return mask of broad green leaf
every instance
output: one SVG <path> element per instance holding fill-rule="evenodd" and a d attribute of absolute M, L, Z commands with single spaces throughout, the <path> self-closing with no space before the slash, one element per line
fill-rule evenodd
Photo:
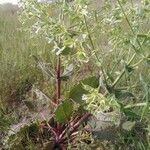
<path fill-rule="evenodd" d="M 136 123 L 135 121 L 131 122 L 132 121 L 127 121 L 122 124 L 122 128 L 127 131 L 131 131 L 134 127 Z"/>
<path fill-rule="evenodd" d="M 133 108 L 125 108 L 124 106 L 123 111 L 125 115 L 126 115 L 129 120 L 140 120 L 140 116 L 141 115 L 137 114 L 137 112 L 135 112 L 134 113 Z"/>
<path fill-rule="evenodd" d="M 88 93 L 83 87 L 81 83 L 77 85 L 76 85 L 70 90 L 69 97 L 70 98 L 76 102 L 78 103 L 82 103 L 83 101 L 82 100 L 82 96 L 83 94 L 87 94 Z"/>
<path fill-rule="evenodd" d="M 94 77 L 89 77 L 81 81 L 80 82 L 80 83 L 76 85 L 70 90 L 69 97 L 70 98 L 76 102 L 79 103 L 83 103 L 82 98 L 83 94 L 88 94 L 88 91 L 84 89 L 83 85 L 87 85 L 92 87 L 93 88 L 98 88 L 99 84 L 99 80 L 98 77 L 92 76 Z"/>
<path fill-rule="evenodd" d="M 55 112 L 56 118 L 58 122 L 62 123 L 66 123 L 70 118 L 73 112 L 73 104 L 70 100 L 66 100 L 62 102 L 57 108 Z"/>
<path fill-rule="evenodd" d="M 88 85 L 92 87 L 93 88 L 98 88 L 99 84 L 99 78 L 95 76 L 91 76 L 93 77 L 89 77 L 81 81 L 81 83 L 85 84 L 83 85 Z"/>

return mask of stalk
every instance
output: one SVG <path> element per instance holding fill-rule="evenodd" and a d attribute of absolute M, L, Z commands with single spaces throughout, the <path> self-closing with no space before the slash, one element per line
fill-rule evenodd
<path fill-rule="evenodd" d="M 60 79 L 61 75 L 61 61 L 60 54 L 57 59 L 57 73 L 56 80 L 56 84 L 57 90 L 56 88 L 57 92 L 56 90 L 57 94 L 56 92 L 57 96 L 57 98 L 56 102 L 58 106 L 60 102 L 61 92 L 61 77 Z M 59 132 L 61 130 L 61 124 L 59 123 L 57 123 L 57 131 Z M 57 141 L 59 138 L 58 136 L 58 138 Z M 61 133 L 57 133 L 59 134 Z"/>
<path fill-rule="evenodd" d="M 129 105 L 128 105 L 124 107 L 125 109 L 137 107 L 143 107 L 147 106 L 147 103 L 145 101 L 144 103 L 140 103 Z"/>
<path fill-rule="evenodd" d="M 121 0 L 117 0 L 118 3 L 125 18 L 130 28 L 133 35 L 136 36 L 136 34 L 133 28 L 132 27 L 132 26 L 126 14 L 120 1 Z M 142 52 L 143 50 L 142 46 L 138 38 L 136 38 L 136 40 L 141 50 Z"/>
<path fill-rule="evenodd" d="M 61 61 L 60 56 L 58 56 L 57 65 L 57 73 L 56 84 L 57 90 L 56 88 L 57 92 L 57 102 L 55 103 L 59 104 L 59 102 L 61 95 L 61 77 L 60 79 L 61 73 Z"/>
<path fill-rule="evenodd" d="M 91 114 L 90 113 L 86 113 L 86 114 L 82 116 L 82 117 L 78 122 L 74 124 L 72 128 L 70 129 L 70 133 L 72 133 L 76 131 L 76 130 L 82 123 L 83 122 L 91 116 Z"/>
<path fill-rule="evenodd" d="M 95 52 L 94 53 L 95 57 L 97 60 L 101 65 L 101 70 L 104 77 L 104 79 L 107 86 L 107 80 L 106 79 L 105 72 L 100 59 L 99 58 L 97 53 L 96 53 L 94 43 L 91 35 L 90 32 L 87 21 L 85 14 L 84 16 L 84 20 L 86 28 L 86 32 L 87 30 L 89 40 L 92 47 L 92 51 L 93 49 Z"/>
<path fill-rule="evenodd" d="M 111 87 L 114 88 L 115 86 L 120 80 L 125 73 L 125 71 L 127 70 L 123 69 L 120 75 L 121 76 L 118 76 L 114 82 Z M 134 53 L 134 54 L 127 64 L 127 66 L 131 64 L 131 62 L 135 59 L 136 55 L 136 53 Z"/>
<path fill-rule="evenodd" d="M 133 29 L 131 24 L 124 10 L 120 1 L 121 0 L 117 0 L 117 1 L 119 5 L 126 20 L 130 28 L 133 35 L 134 37 L 136 35 L 134 29 Z M 120 80 L 125 73 L 125 69 L 123 69 L 120 75 L 114 82 L 112 85 L 112 88 L 116 87 L 115 86 Z M 136 52 L 129 61 L 127 65 L 130 65 L 133 60 L 134 60 L 136 56 Z M 142 52 L 142 49 L 143 51 L 142 46 L 139 40 L 138 39 L 137 37 L 136 40 Z M 136 49 L 135 46 L 134 48 Z"/>

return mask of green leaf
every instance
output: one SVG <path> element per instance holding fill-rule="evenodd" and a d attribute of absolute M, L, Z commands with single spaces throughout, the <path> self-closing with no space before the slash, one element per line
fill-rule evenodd
<path fill-rule="evenodd" d="M 84 88 L 82 84 L 90 86 L 93 88 L 98 88 L 99 84 L 99 80 L 98 77 L 92 76 L 93 77 L 89 77 L 81 81 L 80 82 L 80 83 L 76 85 L 70 90 L 69 97 L 70 98 L 76 102 L 79 103 L 83 103 L 82 98 L 83 94 L 88 94 L 88 91 L 84 89 Z"/>
<path fill-rule="evenodd" d="M 150 64 L 150 54 L 146 59 L 147 64 Z"/>
<path fill-rule="evenodd" d="M 131 131 L 134 127 L 136 123 L 135 121 L 131 122 L 132 121 L 127 121 L 122 124 L 122 128 L 127 131 Z"/>
<path fill-rule="evenodd" d="M 98 88 L 99 84 L 99 78 L 95 76 L 91 76 L 93 77 L 89 77 L 81 81 L 81 83 L 85 84 L 83 85 L 88 85 L 92 87 L 93 88 Z"/>
<path fill-rule="evenodd" d="M 134 71 L 134 68 L 130 66 L 126 65 L 125 68 L 128 73 L 132 73 L 130 72 Z"/>
<path fill-rule="evenodd" d="M 125 90 L 121 90 L 118 89 L 114 90 L 115 96 L 115 97 L 122 100 L 129 99 L 134 99 L 135 97 L 132 93 Z"/>
<path fill-rule="evenodd" d="M 137 37 L 140 38 L 145 38 L 146 40 L 150 40 L 150 36 L 149 36 L 146 34 L 138 34 Z"/>
<path fill-rule="evenodd" d="M 68 47 L 65 47 L 61 53 L 63 55 L 68 55 L 72 53 L 72 48 Z"/>
<path fill-rule="evenodd" d="M 140 118 L 140 115 L 133 111 L 133 108 L 126 108 L 123 106 L 124 107 L 123 110 L 124 113 L 126 117 L 130 120 L 140 120 L 141 116 Z"/>
<path fill-rule="evenodd" d="M 70 118 L 73 112 L 73 104 L 70 100 L 66 100 L 62 102 L 57 108 L 55 112 L 56 118 L 58 122 L 63 123 L 67 123 L 65 122 L 69 121 Z"/>
<path fill-rule="evenodd" d="M 85 52 L 80 51 L 78 52 L 77 53 L 77 59 L 82 62 L 86 63 L 90 60 L 89 59 Z"/>
<path fill-rule="evenodd" d="M 138 34 L 137 37 L 143 38 L 147 38 L 147 35 L 145 34 Z"/>
<path fill-rule="evenodd" d="M 84 94 L 88 94 L 88 93 L 83 87 L 81 83 L 77 85 L 76 85 L 70 90 L 69 97 L 70 98 L 76 102 L 79 103 L 83 103 L 82 99 L 82 95 Z"/>
<path fill-rule="evenodd" d="M 62 80 L 66 81 L 68 79 L 70 79 L 68 78 L 72 75 L 74 67 L 73 64 L 70 64 L 64 71 L 61 77 Z"/>

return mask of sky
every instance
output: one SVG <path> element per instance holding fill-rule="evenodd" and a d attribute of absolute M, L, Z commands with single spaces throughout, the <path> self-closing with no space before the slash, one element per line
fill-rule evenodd
<path fill-rule="evenodd" d="M 17 4 L 17 1 L 19 0 L 0 0 L 0 4 L 7 3 Z"/>

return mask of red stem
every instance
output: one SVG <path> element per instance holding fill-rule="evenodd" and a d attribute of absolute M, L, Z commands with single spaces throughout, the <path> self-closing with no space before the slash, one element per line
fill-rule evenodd
<path fill-rule="evenodd" d="M 57 87 L 57 104 L 59 104 L 59 102 L 61 95 L 61 78 L 60 80 L 61 74 L 61 63 L 60 56 L 58 56 L 57 67 L 57 77 L 56 81 Z"/>
<path fill-rule="evenodd" d="M 92 115 L 89 113 L 87 113 L 83 115 L 80 119 L 77 117 L 73 120 L 75 120 L 75 122 L 71 122 L 72 125 L 71 126 L 69 125 L 70 130 L 68 134 L 68 136 L 70 136 L 78 130 L 78 128 L 82 123 L 83 122 Z M 63 142 L 66 140 L 66 137 L 63 138 L 63 137 L 66 133 L 68 128 L 67 128 L 62 132 L 63 133 L 59 135 L 59 141 L 60 139 L 59 143 L 60 141 Z M 78 119 L 80 120 L 77 120 Z"/>
<path fill-rule="evenodd" d="M 81 124 L 83 122 L 92 115 L 89 113 L 87 113 L 84 115 L 83 116 L 78 122 L 74 124 L 70 131 L 71 135 L 75 130 L 76 132 L 76 130 Z"/>
<path fill-rule="evenodd" d="M 72 126 L 79 121 L 82 117 L 83 116 L 76 116 L 75 119 L 72 120 L 69 125 Z"/>
<path fill-rule="evenodd" d="M 57 101 L 56 99 L 57 106 L 59 104 L 61 96 L 61 77 L 60 79 L 61 75 L 61 61 L 60 56 L 58 56 L 57 65 L 57 72 L 56 85 L 57 89 L 56 87 L 57 97 Z M 61 124 L 57 123 L 57 126 L 58 134 L 61 134 L 59 132 L 61 129 Z"/>

